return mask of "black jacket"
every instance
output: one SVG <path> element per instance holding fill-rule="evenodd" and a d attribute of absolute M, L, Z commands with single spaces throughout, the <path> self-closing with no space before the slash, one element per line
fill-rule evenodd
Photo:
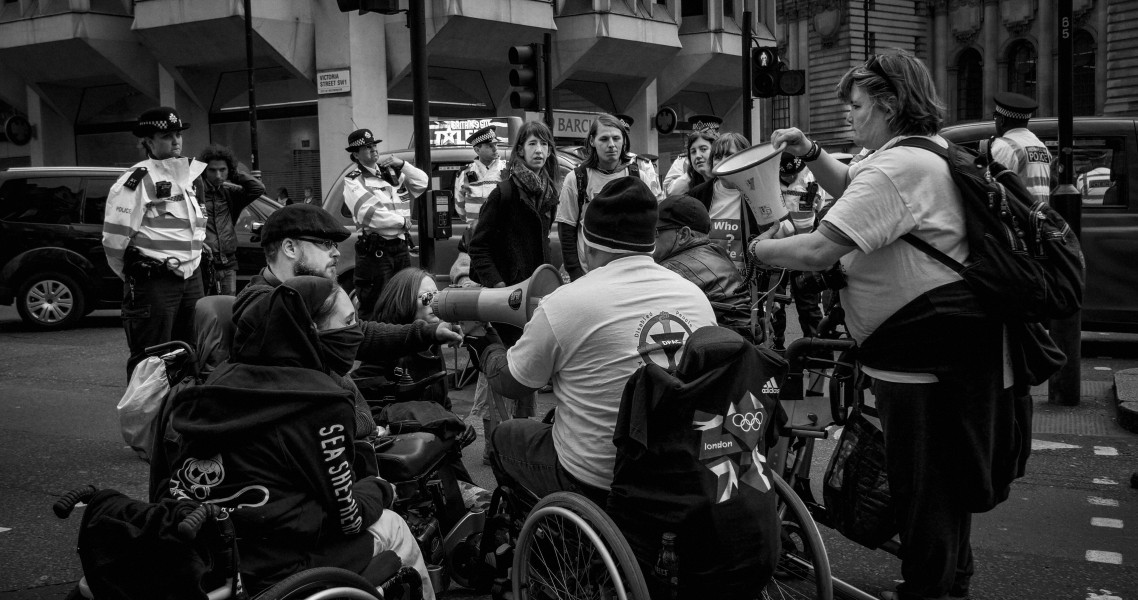
<path fill-rule="evenodd" d="M 659 264 L 680 275 L 700 288 L 711 302 L 718 324 L 736 331 L 746 339 L 750 339 L 749 291 L 740 273 L 721 246 L 707 239 L 701 239 L 683 248 L 678 249 L 675 253 L 659 261 Z"/>
<path fill-rule="evenodd" d="M 539 207 L 535 207 L 534 199 L 511 178 L 498 184 L 482 207 L 469 250 L 471 258 L 471 279 L 489 288 L 501 283 L 512 285 L 528 279 L 539 266 L 550 262 L 549 235 L 557 205 L 557 197 Z"/>
<path fill-rule="evenodd" d="M 206 244 L 213 252 L 213 262 L 220 267 L 232 267 L 236 265 L 237 237 L 235 227 L 242 211 L 265 192 L 263 184 L 255 178 L 241 173 L 236 173 L 233 180 L 215 188 L 202 180 L 202 204 L 207 217 L 207 231 Z"/>

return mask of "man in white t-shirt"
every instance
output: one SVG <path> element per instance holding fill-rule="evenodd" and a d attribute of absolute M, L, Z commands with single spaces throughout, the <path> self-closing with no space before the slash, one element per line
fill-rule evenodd
<path fill-rule="evenodd" d="M 653 261 L 657 214 L 657 199 L 647 185 L 635 178 L 623 177 L 605 186 L 590 202 L 581 226 L 586 246 L 585 259 L 591 269 L 587 275 L 545 296 L 517 343 L 507 351 L 496 342 L 480 351 L 482 367 L 494 391 L 510 397 L 532 392 L 552 379 L 558 412 L 553 426 L 526 419 L 505 420 L 491 435 L 491 461 L 499 481 L 512 481 L 540 497 L 559 490 L 604 494 L 611 486 L 616 453 L 613 437 L 623 389 L 630 376 L 648 360 L 666 368 L 678 365 L 685 341 L 696 329 L 717 324 L 710 303 L 698 287 Z"/>

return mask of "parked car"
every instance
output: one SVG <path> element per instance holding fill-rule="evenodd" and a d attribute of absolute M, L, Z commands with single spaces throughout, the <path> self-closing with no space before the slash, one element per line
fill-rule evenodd
<path fill-rule="evenodd" d="M 0 305 L 15 305 L 22 318 L 31 325 L 44 330 L 71 327 L 92 310 L 118 308 L 122 299 L 122 282 L 108 266 L 101 242 L 104 208 L 110 188 L 127 169 L 95 167 L 35 167 L 10 169 L 0 173 Z M 239 286 L 266 264 L 260 245 L 250 240 L 252 224 L 262 221 L 281 205 L 263 195 L 244 210 L 237 224 L 239 271 Z"/>
<path fill-rule="evenodd" d="M 1090 331 L 1115 331 L 1138 332 L 1138 302 L 1134 299 L 1138 284 L 1138 198 L 1138 120 L 1127 118 L 1075 117 L 1073 124 L 1073 149 L 1074 179 L 1095 167 L 1109 167 L 1109 185 L 1103 194 L 1095 194 L 1083 199 L 1080 238 L 1086 261 L 1087 273 L 1082 315 L 1083 329 Z M 946 127 L 941 135 L 956 143 L 979 150 L 995 133 L 994 124 L 989 121 Z M 1058 156 L 1058 120 L 1054 118 L 1038 118 L 1030 120 L 1028 128 L 1044 141 L 1053 156 Z"/>
<path fill-rule="evenodd" d="M 343 180 L 347 173 L 359 167 L 347 158 L 344 167 L 324 196 L 323 207 L 342 224 L 353 232 L 351 238 L 340 244 L 339 281 L 346 289 L 350 289 L 355 262 L 355 244 L 358 234 L 350 212 L 343 202 Z M 460 172 L 476 158 L 473 149 L 468 147 L 432 148 L 431 153 L 433 189 L 445 190 L 453 192 L 455 180 Z M 448 239 L 434 240 L 435 258 L 433 270 L 440 287 L 450 284 L 449 270 L 458 255 L 458 245 L 468 225 L 455 209 L 453 195 L 449 205 L 452 222 L 452 234 Z M 581 160 L 576 154 L 559 148 L 556 154 L 558 162 L 558 188 L 564 178 Z M 550 235 L 553 265 L 561 266 L 560 246 L 554 226 Z M 382 155 L 391 154 L 412 164 L 416 161 L 413 149 L 382 153 Z M 418 246 L 418 226 L 411 229 L 412 241 Z M 502 160 L 508 160 L 509 150 L 502 148 Z M 418 256 L 413 250 L 412 264 L 417 264 Z"/>

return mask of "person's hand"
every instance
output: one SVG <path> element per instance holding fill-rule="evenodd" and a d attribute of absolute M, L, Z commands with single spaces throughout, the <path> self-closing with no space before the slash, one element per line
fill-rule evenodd
<path fill-rule="evenodd" d="M 461 186 L 461 193 L 464 197 L 468 197 L 472 195 L 472 189 L 469 185 L 465 184 Z"/>
<path fill-rule="evenodd" d="M 460 448 L 464 448 L 469 445 L 477 439 L 477 433 L 474 426 L 470 424 L 466 424 L 466 429 L 457 436 L 456 440 Z"/>
<path fill-rule="evenodd" d="M 802 131 L 796 128 L 776 129 L 771 136 L 771 144 L 776 148 L 783 144 L 782 150 L 796 156 L 803 156 L 810 150 L 813 144 Z"/>
<path fill-rule="evenodd" d="M 495 329 L 488 324 L 485 327 L 485 333 L 481 336 L 467 336 L 465 340 L 466 345 L 475 351 L 476 355 L 481 358 L 487 348 L 495 344 L 503 344 Z M 480 359 L 478 368 L 482 369 L 482 363 Z"/>
<path fill-rule="evenodd" d="M 392 155 L 388 155 L 379 161 L 379 166 L 386 168 L 390 167 L 399 170 L 401 169 L 406 162 L 401 159 Z"/>
<path fill-rule="evenodd" d="M 462 330 L 461 325 L 456 323 L 440 322 L 435 334 L 436 340 L 442 344 L 453 346 L 457 346 L 463 344 L 464 336 Z"/>
<path fill-rule="evenodd" d="M 222 187 L 229 190 L 234 191 L 241 191 L 244 189 L 240 185 L 231 181 L 226 180 L 222 183 Z"/>

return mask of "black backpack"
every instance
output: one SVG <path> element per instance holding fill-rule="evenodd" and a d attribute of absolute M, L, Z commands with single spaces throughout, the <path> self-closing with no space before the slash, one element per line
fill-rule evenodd
<path fill-rule="evenodd" d="M 1035 323 L 1070 316 L 1080 309 L 1084 287 L 1085 262 L 1079 241 L 1065 220 L 1045 202 L 1034 200 L 1017 175 L 989 157 L 985 160 L 969 150 L 950 142 L 946 150 L 927 138 L 911 137 L 898 142 L 894 147 L 916 147 L 935 153 L 948 163 L 952 177 L 962 195 L 967 239 L 969 243 L 969 265 L 965 266 L 911 233 L 901 236 L 904 240 L 960 274 L 989 312 L 1007 322 Z"/>

